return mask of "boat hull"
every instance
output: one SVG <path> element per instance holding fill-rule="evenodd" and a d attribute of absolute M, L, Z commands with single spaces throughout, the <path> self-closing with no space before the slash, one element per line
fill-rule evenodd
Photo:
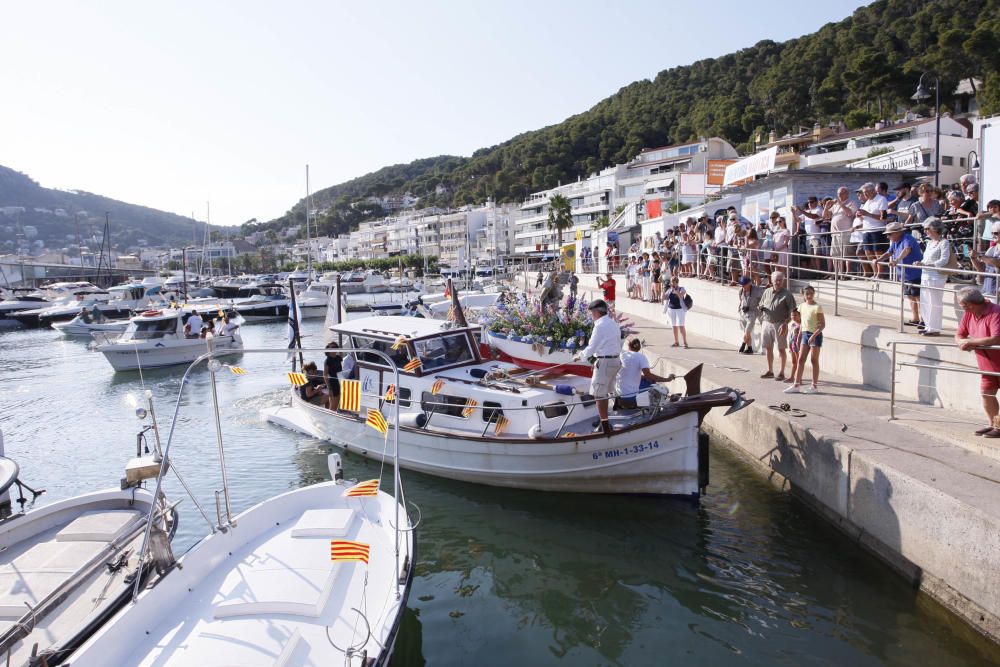
<path fill-rule="evenodd" d="M 147 369 L 189 364 L 208 351 L 206 339 L 154 339 L 135 342 L 114 342 L 98 345 L 96 349 L 103 354 L 116 372 L 143 369 Z M 241 350 L 243 345 L 240 339 L 229 336 L 218 336 L 213 339 L 213 349 L 218 350 Z"/>
<path fill-rule="evenodd" d="M 280 303 L 275 305 L 245 306 L 236 305 L 235 309 L 244 319 L 247 323 L 283 320 L 287 319 L 289 307 L 288 303 Z"/>
<path fill-rule="evenodd" d="M 686 412 L 677 416 L 616 432 L 613 437 L 598 435 L 543 441 L 527 439 L 520 440 L 489 437 L 473 438 L 453 436 L 438 431 L 401 427 L 399 431 L 400 466 L 404 468 L 442 477 L 492 486 L 560 492 L 652 494 L 662 495 L 697 496 L 700 488 L 698 447 L 699 417 L 696 412 Z M 306 430 L 315 436 L 372 459 L 393 455 L 392 431 L 387 442 L 363 420 L 347 413 L 335 413 L 305 401 L 293 393 L 292 404 L 309 426 Z M 393 410 L 388 410 L 387 419 L 391 420 Z"/>
<path fill-rule="evenodd" d="M 541 344 L 517 341 L 485 331 L 485 340 L 495 352 L 494 358 L 513 363 L 523 368 L 534 370 L 552 369 L 584 377 L 592 377 L 592 368 L 589 364 L 573 360 L 573 352 L 563 349 L 549 350 Z"/>
<path fill-rule="evenodd" d="M 128 325 L 128 320 L 122 322 L 101 324 L 88 324 L 74 321 L 64 322 L 55 322 L 51 324 L 52 328 L 58 331 L 63 335 L 69 337 L 80 337 L 91 338 L 92 334 L 96 332 L 119 333 L 124 332 Z"/>

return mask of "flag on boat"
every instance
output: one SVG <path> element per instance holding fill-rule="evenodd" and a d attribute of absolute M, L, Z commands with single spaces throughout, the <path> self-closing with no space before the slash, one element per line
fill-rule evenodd
<path fill-rule="evenodd" d="M 495 424 L 495 435 L 499 436 L 503 434 L 510 423 L 508 419 L 502 415 L 498 415 Z"/>
<path fill-rule="evenodd" d="M 241 367 L 235 366 L 228 366 L 231 372 L 236 375 L 246 375 L 247 371 Z"/>
<path fill-rule="evenodd" d="M 341 390 L 339 406 L 341 410 L 353 412 L 359 412 L 360 408 L 360 381 L 356 380 L 341 380 Z"/>
<path fill-rule="evenodd" d="M 418 358 L 413 358 L 408 363 L 404 365 L 403 370 L 407 372 L 412 372 L 420 368 L 422 364 L 421 360 Z"/>
<path fill-rule="evenodd" d="M 373 479 L 367 481 L 361 482 L 343 492 L 343 497 L 357 497 L 376 496 L 378 492 L 380 484 L 380 479 Z"/>
<path fill-rule="evenodd" d="M 448 300 L 451 296 L 451 285 L 449 280 L 449 282 L 445 288 L 444 294 L 444 298 Z"/>
<path fill-rule="evenodd" d="M 474 410 L 478 405 L 478 403 L 475 399 L 469 398 L 466 402 L 465 407 L 462 412 L 462 416 L 468 418 L 473 414 Z"/>
<path fill-rule="evenodd" d="M 564 432 L 561 437 L 566 438 L 574 438 L 578 435 L 574 432 Z"/>
<path fill-rule="evenodd" d="M 436 395 L 440 393 L 444 386 L 445 382 L 444 380 L 439 378 L 433 383 L 432 388 L 432 392 L 431 390 L 432 395 Z"/>
<path fill-rule="evenodd" d="M 387 402 L 394 402 L 396 398 L 396 389 L 395 384 L 390 384 L 387 389 L 384 399 Z"/>
<path fill-rule="evenodd" d="M 400 335 L 395 341 L 391 347 L 392 350 L 397 350 L 404 346 L 406 341 L 406 337 L 404 335 Z"/>
<path fill-rule="evenodd" d="M 294 386 L 299 387 L 303 386 L 308 383 L 305 374 L 301 373 L 294 372 L 290 372 L 286 374 L 290 383 Z"/>
<path fill-rule="evenodd" d="M 359 561 L 363 562 L 367 565 L 369 561 L 370 546 L 364 543 L 344 540 L 332 540 L 330 544 L 332 561 Z"/>
<path fill-rule="evenodd" d="M 367 417 L 366 424 L 370 426 L 387 437 L 388 425 L 384 417 L 380 411 L 375 409 L 369 408 L 367 412 Z"/>

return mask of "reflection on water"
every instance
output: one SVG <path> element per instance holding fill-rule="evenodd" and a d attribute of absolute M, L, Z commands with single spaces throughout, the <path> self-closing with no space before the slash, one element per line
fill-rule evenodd
<path fill-rule="evenodd" d="M 713 451 L 711 493 L 698 504 L 652 498 L 547 494 L 480 487 L 411 473 L 403 475 L 407 499 L 418 507 L 422 519 L 417 531 L 418 568 L 394 664 L 594 664 L 775 665 L 988 664 L 994 649 L 790 497 L 774 491 L 724 451 Z M 126 398 L 146 387 L 153 392 L 165 440 L 183 369 L 114 375 L 102 356 L 49 330 L 0 333 L 0 420 L 8 454 L 20 461 L 25 481 L 48 489 L 38 504 L 118 483 L 125 459 L 133 453 L 139 424 Z M 240 362 L 248 376 L 217 375 L 235 512 L 285 490 L 327 479 L 328 445 L 260 422 L 259 409 L 284 400 L 286 367 L 282 355 L 245 355 Z M 174 462 L 214 520 L 214 491 L 220 488 L 208 373 L 200 370 L 189 378 L 174 436 Z M 247 346 L 284 347 L 285 333 L 281 323 L 244 326 Z M 205 534 L 206 525 L 186 500 L 176 547 L 181 552 Z M 349 454 L 343 457 L 347 476 L 363 479 L 379 475 L 380 464 Z M 320 338 L 320 323 L 307 320 L 304 333 Z M 174 480 L 167 487 L 173 498 L 183 497 Z M 383 486 L 391 489 L 390 468 Z"/>

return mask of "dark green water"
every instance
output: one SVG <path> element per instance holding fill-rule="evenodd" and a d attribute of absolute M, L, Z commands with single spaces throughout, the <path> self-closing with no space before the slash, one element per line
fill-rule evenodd
<path fill-rule="evenodd" d="M 986 665 L 1000 653 L 794 499 L 767 486 L 742 462 L 718 447 L 713 450 L 711 491 L 699 504 L 652 498 L 546 494 L 494 489 L 403 473 L 408 499 L 419 506 L 418 567 L 395 665 L 470 665 Z M 102 356 L 76 341 L 62 341 L 53 330 L 0 333 L 0 422 L 8 454 L 20 462 L 24 481 L 48 489 L 38 504 L 117 484 L 125 459 L 133 453 L 137 422 L 125 398 L 143 388 L 137 373 L 114 375 Z M 283 357 L 246 355 L 240 362 L 249 375 L 219 374 L 219 390 L 235 510 L 239 511 L 289 488 L 325 479 L 328 445 L 262 423 L 258 409 L 281 401 L 285 386 Z M 175 437 L 174 461 L 212 514 L 214 490 L 220 488 L 207 373 L 198 372 L 189 380 Z M 162 425 L 172 414 L 182 370 L 146 373 L 144 385 L 154 393 Z M 205 525 L 189 500 L 182 505 L 182 524 L 175 547 L 182 552 L 205 533 Z M 283 324 L 245 325 L 246 346 L 284 346 Z M 377 463 L 348 454 L 343 458 L 348 477 L 364 478 L 378 474 Z M 306 331 L 318 334 L 319 322 L 306 322 Z M 176 484 L 170 485 L 174 499 L 182 496 Z"/>

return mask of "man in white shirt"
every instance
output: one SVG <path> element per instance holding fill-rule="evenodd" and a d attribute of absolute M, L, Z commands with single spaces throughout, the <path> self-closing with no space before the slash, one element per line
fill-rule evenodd
<path fill-rule="evenodd" d="M 600 421 L 600 427 L 605 435 L 611 435 L 612 429 L 608 420 L 608 405 L 610 392 L 620 370 L 621 334 L 619 324 L 608 315 L 608 305 L 604 300 L 598 299 L 591 302 L 588 308 L 594 324 L 588 345 L 575 356 L 574 360 L 594 358 L 594 364 L 590 393 L 595 397 Z"/>
<path fill-rule="evenodd" d="M 850 244 L 850 235 L 856 213 L 854 206 L 850 200 L 850 194 L 847 187 L 842 186 L 837 189 L 837 197 L 829 206 L 831 216 L 831 257 L 842 258 L 847 256 L 847 251 Z M 850 269 L 847 263 L 835 260 L 836 269 L 842 274 L 849 273 Z"/>
<path fill-rule="evenodd" d="M 726 259 L 726 239 L 728 235 L 727 222 L 727 218 L 721 218 L 714 231 L 712 244 L 710 250 L 717 279 L 721 281 L 724 275 Z"/>
<path fill-rule="evenodd" d="M 188 318 L 185 324 L 184 331 L 187 338 L 198 338 L 204 325 L 203 320 L 194 309 Z"/>
<path fill-rule="evenodd" d="M 883 254 L 888 249 L 888 243 L 884 234 L 885 224 L 885 213 L 888 208 L 888 200 L 882 195 L 877 193 L 876 185 L 869 182 L 862 185 L 862 192 L 866 199 L 862 206 L 857 210 L 856 217 L 861 221 L 863 235 L 862 250 L 869 261 Z M 883 267 L 878 267 L 875 277 L 880 277 Z"/>
<path fill-rule="evenodd" d="M 618 374 L 618 403 L 622 408 L 629 409 L 637 407 L 636 396 L 640 391 L 642 378 L 651 384 L 655 382 L 669 382 L 676 377 L 672 374 L 666 377 L 659 376 L 651 372 L 650 365 L 647 358 L 641 351 L 641 343 L 639 339 L 633 337 L 628 341 L 627 348 L 620 354 L 621 368 Z"/>
<path fill-rule="evenodd" d="M 223 316 L 223 322 L 219 329 L 218 334 L 222 336 L 234 336 L 239 326 L 236 322 L 231 322 L 228 315 Z"/>

